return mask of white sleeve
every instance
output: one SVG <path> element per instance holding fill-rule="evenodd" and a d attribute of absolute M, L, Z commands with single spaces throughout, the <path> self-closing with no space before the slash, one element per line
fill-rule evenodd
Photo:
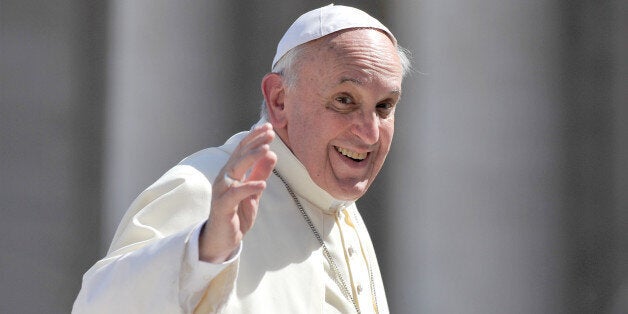
<path fill-rule="evenodd" d="M 209 282 L 228 266 L 236 262 L 240 256 L 242 243 L 238 248 L 225 262 L 218 264 L 204 262 L 199 260 L 199 236 L 204 223 L 196 227 L 192 232 L 187 243 L 183 267 L 181 273 L 180 292 L 179 294 L 181 303 L 184 308 L 193 309 L 200 302 Z"/>
<path fill-rule="evenodd" d="M 198 261 L 198 237 L 201 227 L 208 217 L 211 200 L 211 185 L 207 177 L 192 167 L 179 165 L 172 169 L 139 196 L 133 203 L 122 220 L 106 257 L 99 261 L 84 275 L 81 289 L 74 305 L 72 313 L 191 313 L 214 277 L 228 268 L 229 276 L 221 276 L 221 285 L 226 289 L 232 289 L 237 274 L 238 254 L 225 264 L 217 265 Z M 228 291 L 219 291 L 218 296 L 221 300 L 228 295 Z M 228 282 L 222 285 L 226 277 Z M 232 264 L 236 267 L 225 267 Z"/>

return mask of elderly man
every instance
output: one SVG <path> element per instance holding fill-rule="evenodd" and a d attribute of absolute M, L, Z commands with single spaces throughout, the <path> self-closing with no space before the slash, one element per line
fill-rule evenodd
<path fill-rule="evenodd" d="M 261 120 L 250 131 L 236 134 L 220 147 L 203 150 L 183 160 L 142 193 L 133 203 L 120 224 L 107 255 L 85 274 L 82 288 L 72 310 L 77 313 L 387 313 L 389 308 L 372 243 L 353 201 L 365 193 L 383 165 L 393 137 L 395 107 L 400 98 L 402 78 L 408 67 L 408 61 L 392 34 L 384 25 L 360 10 L 348 7 L 331 5 L 308 12 L 297 19 L 279 43 L 272 70 L 262 80 L 261 87 L 264 98 Z"/>

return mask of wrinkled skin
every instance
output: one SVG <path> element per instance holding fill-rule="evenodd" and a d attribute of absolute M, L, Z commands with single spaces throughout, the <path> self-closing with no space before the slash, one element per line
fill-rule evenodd
<path fill-rule="evenodd" d="M 278 83 L 267 94 L 270 118 L 275 131 L 303 164 L 314 182 L 338 200 L 355 200 L 364 194 L 380 170 L 389 151 L 394 131 L 394 112 L 401 93 L 402 69 L 395 46 L 384 33 L 371 29 L 355 29 L 330 35 L 311 43 L 317 47 L 307 54 L 306 61 L 300 65 L 296 83 L 288 89 Z M 279 80 L 281 77 L 267 78 L 264 80 Z"/>

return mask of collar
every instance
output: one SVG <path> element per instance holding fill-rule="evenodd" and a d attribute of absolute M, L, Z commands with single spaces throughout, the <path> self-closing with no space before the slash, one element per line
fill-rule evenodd
<path fill-rule="evenodd" d="M 316 184 L 311 178 L 306 168 L 297 158 L 284 143 L 278 135 L 270 144 L 270 148 L 277 156 L 278 160 L 275 168 L 289 184 L 295 193 L 317 207 L 325 213 L 330 214 L 335 214 L 343 207 L 350 207 L 355 201 L 343 201 L 335 199 L 331 195 Z M 263 118 L 256 125 L 266 122 Z"/>

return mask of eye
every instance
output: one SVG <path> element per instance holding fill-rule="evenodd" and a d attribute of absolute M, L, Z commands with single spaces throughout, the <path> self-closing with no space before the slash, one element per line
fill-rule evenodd
<path fill-rule="evenodd" d="M 392 103 L 386 102 L 385 103 L 381 103 L 376 106 L 378 113 L 381 116 L 379 117 L 385 118 L 389 116 L 392 112 L 394 108 L 394 106 Z"/>
<path fill-rule="evenodd" d="M 336 101 L 342 104 L 347 105 L 352 104 L 353 102 L 352 98 L 347 96 L 339 96 L 335 98 Z"/>

